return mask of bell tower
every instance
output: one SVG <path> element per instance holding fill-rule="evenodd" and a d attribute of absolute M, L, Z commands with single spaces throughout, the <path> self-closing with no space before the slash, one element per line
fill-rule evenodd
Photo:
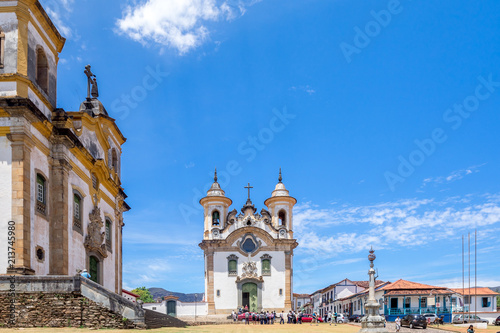
<path fill-rule="evenodd" d="M 228 214 L 228 207 L 232 204 L 232 200 L 226 197 L 224 192 L 217 181 L 217 169 L 215 169 L 214 178 L 214 182 L 208 191 L 206 197 L 202 198 L 200 202 L 204 209 L 204 240 L 216 239 L 220 234 L 221 230 L 223 230 L 227 222 L 226 218 Z"/>
<path fill-rule="evenodd" d="M 15 97 L 29 99 L 50 121 L 52 112 L 56 106 L 57 74 L 57 66 L 59 58 L 59 54 L 64 46 L 65 40 L 57 30 L 38 0 L 28 0 L 8 1 L 0 0 L 0 77 L 2 77 L 2 84 L 0 88 L 0 97 Z"/>
<path fill-rule="evenodd" d="M 290 196 L 288 191 L 282 181 L 281 167 L 279 171 L 278 183 L 272 193 L 271 197 L 265 200 L 264 204 L 267 206 L 272 218 L 272 224 L 275 229 L 279 230 L 279 238 L 288 238 L 293 239 L 293 208 L 297 201 L 296 199 Z"/>

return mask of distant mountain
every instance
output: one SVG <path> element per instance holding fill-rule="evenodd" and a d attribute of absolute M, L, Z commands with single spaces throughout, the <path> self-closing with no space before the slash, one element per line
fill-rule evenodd
<path fill-rule="evenodd" d="M 166 296 L 174 296 L 179 297 L 179 301 L 184 302 L 199 302 L 203 300 L 204 293 L 197 293 L 197 297 L 195 297 L 195 293 L 190 293 L 188 294 L 169 291 L 162 288 L 156 288 L 152 287 L 154 288 L 149 288 L 150 293 L 151 293 L 153 298 L 155 301 L 159 298 L 162 298 Z"/>
<path fill-rule="evenodd" d="M 500 286 L 496 287 L 490 287 L 490 289 L 496 292 L 500 293 Z"/>

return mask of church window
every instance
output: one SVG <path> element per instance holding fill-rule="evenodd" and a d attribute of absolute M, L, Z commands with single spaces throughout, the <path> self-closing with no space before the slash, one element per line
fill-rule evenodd
<path fill-rule="evenodd" d="M 280 288 L 279 291 L 279 295 L 282 296 L 283 294 L 283 289 Z"/>
<path fill-rule="evenodd" d="M 97 177 L 93 172 L 92 175 L 92 185 L 95 190 L 98 190 L 99 184 Z"/>
<path fill-rule="evenodd" d="M 4 63 L 5 45 L 5 34 L 0 28 L 0 68 L 2 68 L 4 67 Z"/>
<path fill-rule="evenodd" d="M 90 280 L 91 280 L 97 283 L 100 283 L 100 262 L 98 258 L 94 256 L 90 256 L 89 259 L 89 268 Z"/>
<path fill-rule="evenodd" d="M 212 225 L 214 226 L 218 226 L 220 223 L 220 215 L 219 211 L 215 210 L 212 213 Z"/>
<path fill-rule="evenodd" d="M 36 67 L 36 81 L 42 90 L 47 94 L 48 94 L 48 80 L 49 76 L 48 71 L 49 73 L 48 61 L 46 55 L 44 51 L 40 46 L 37 50 L 36 61 L 37 66 Z"/>
<path fill-rule="evenodd" d="M 44 215 L 46 214 L 46 193 L 47 187 L 45 178 L 40 174 L 37 174 L 36 191 L 36 196 L 37 200 L 36 205 L 36 211 Z"/>
<path fill-rule="evenodd" d="M 118 159 L 116 149 L 113 148 L 112 151 L 112 165 L 111 163 L 112 169 L 116 172 L 118 172 Z"/>
<path fill-rule="evenodd" d="M 109 218 L 106 218 L 105 225 L 105 240 L 107 249 L 111 252 L 112 248 L 112 241 L 111 237 L 112 229 L 112 223 Z"/>
<path fill-rule="evenodd" d="M 216 292 L 217 297 L 220 297 L 220 291 L 219 288 Z"/>
<path fill-rule="evenodd" d="M 42 247 L 38 246 L 36 248 L 36 258 L 38 262 L 43 262 L 45 258 L 45 253 Z"/>
<path fill-rule="evenodd" d="M 237 274 L 237 261 L 235 260 L 229 260 L 228 263 L 228 267 L 229 275 L 232 275 L 236 276 Z"/>
<path fill-rule="evenodd" d="M 238 273 L 237 268 L 237 263 L 238 257 L 235 255 L 229 255 L 231 256 L 227 257 L 228 261 L 228 275 L 231 276 L 237 276 Z"/>
<path fill-rule="evenodd" d="M 82 197 L 78 193 L 74 193 L 73 208 L 73 223 L 74 229 L 80 232 L 81 232 L 82 228 Z"/>
<path fill-rule="evenodd" d="M 256 245 L 252 239 L 250 238 L 248 238 L 243 242 L 242 247 L 243 251 L 244 251 L 247 253 L 251 253 L 256 249 Z"/>
<path fill-rule="evenodd" d="M 282 226 L 286 226 L 286 212 L 283 210 L 282 210 L 278 213 L 279 225 Z"/>
<path fill-rule="evenodd" d="M 262 271 L 262 275 L 264 276 L 268 276 L 271 275 L 271 259 L 272 257 L 267 254 L 264 254 L 261 258 Z"/>

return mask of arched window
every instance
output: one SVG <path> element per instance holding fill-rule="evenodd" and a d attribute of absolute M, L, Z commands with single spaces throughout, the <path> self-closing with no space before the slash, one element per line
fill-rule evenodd
<path fill-rule="evenodd" d="M 48 89 L 49 83 L 48 85 L 49 73 L 48 75 L 49 70 L 48 63 L 46 55 L 44 51 L 40 46 L 37 50 L 36 61 L 37 66 L 36 67 L 36 81 L 42 90 L 47 94 L 48 94 Z"/>
<path fill-rule="evenodd" d="M 111 165 L 113 170 L 116 172 L 118 172 L 118 159 L 116 149 L 113 148 L 112 151 L 112 161 Z"/>
<path fill-rule="evenodd" d="M 80 194 L 76 193 L 74 193 L 73 208 L 73 223 L 74 229 L 80 232 L 82 231 L 82 198 Z"/>
<path fill-rule="evenodd" d="M 213 226 L 217 226 L 220 225 L 220 215 L 219 211 L 215 210 L 212 213 L 212 224 Z"/>
<path fill-rule="evenodd" d="M 286 226 L 286 212 L 284 210 L 280 210 L 282 211 L 279 211 L 278 215 L 279 223 L 281 226 Z"/>
<path fill-rule="evenodd" d="M 46 214 L 46 191 L 47 189 L 46 180 L 41 174 L 37 174 L 36 189 L 36 211 L 44 215 Z"/>
<path fill-rule="evenodd" d="M 112 248 L 112 223 L 110 219 L 108 218 L 106 218 L 105 225 L 105 240 L 107 249 L 111 252 Z"/>

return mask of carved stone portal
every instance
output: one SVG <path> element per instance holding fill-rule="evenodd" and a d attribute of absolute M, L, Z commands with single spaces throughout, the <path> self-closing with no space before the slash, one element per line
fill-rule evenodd
<path fill-rule="evenodd" d="M 100 210 L 97 206 L 93 206 L 95 207 L 89 215 L 90 222 L 87 228 L 87 233 L 84 244 L 85 248 L 90 252 L 92 251 L 97 252 L 105 258 L 107 257 L 106 245 L 104 243 L 105 236 L 105 232 L 101 232 L 104 225 L 101 217 Z"/>

